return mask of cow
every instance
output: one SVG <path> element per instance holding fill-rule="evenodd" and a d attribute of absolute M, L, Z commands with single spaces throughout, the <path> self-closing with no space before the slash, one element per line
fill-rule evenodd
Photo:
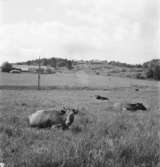
<path fill-rule="evenodd" d="M 98 95 L 95 96 L 97 100 L 109 100 L 109 98 Z"/>
<path fill-rule="evenodd" d="M 59 111 L 54 109 L 45 110 L 41 110 L 37 111 L 29 116 L 28 118 L 28 122 L 31 127 L 46 128 L 56 127 L 57 128 L 61 127 L 63 129 L 68 129 L 71 125 L 73 123 L 75 114 L 78 114 L 78 110 L 73 109 L 69 108 L 64 108 Z"/>
<path fill-rule="evenodd" d="M 141 103 L 137 102 L 139 103 L 128 103 L 123 106 L 123 109 L 124 111 L 127 110 L 134 112 L 138 110 L 143 110 L 144 111 L 148 109 L 142 104 L 144 103 Z"/>
<path fill-rule="evenodd" d="M 138 103 L 140 102 L 135 103 L 131 103 L 123 102 L 125 103 L 117 102 L 115 104 L 114 102 L 112 108 L 117 111 L 128 111 L 135 112 L 139 110 L 146 111 L 147 109 L 147 107 L 142 104 L 144 103 Z"/>

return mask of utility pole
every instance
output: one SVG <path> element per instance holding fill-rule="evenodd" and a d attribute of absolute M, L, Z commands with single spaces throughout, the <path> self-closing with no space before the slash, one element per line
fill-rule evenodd
<path fill-rule="evenodd" d="M 41 66 L 40 61 L 40 57 L 39 55 L 38 66 L 38 90 L 40 90 L 40 74 Z"/>

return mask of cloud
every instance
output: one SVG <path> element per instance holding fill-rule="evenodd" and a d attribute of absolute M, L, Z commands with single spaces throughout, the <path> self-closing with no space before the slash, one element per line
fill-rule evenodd
<path fill-rule="evenodd" d="M 38 54 L 42 57 L 51 57 L 55 56 L 58 57 L 82 59 L 99 59 L 116 60 L 131 63 L 140 63 L 150 59 L 158 57 L 159 52 L 158 47 L 160 34 L 159 27 L 159 15 L 158 10 L 159 4 L 157 0 L 150 1 L 148 0 L 136 0 L 132 1 L 120 0 L 81 0 L 83 1 L 72 0 L 48 1 L 43 5 L 44 2 L 40 0 L 40 2 L 36 7 L 36 3 L 32 7 L 34 10 L 34 15 L 36 12 L 36 17 L 28 17 L 26 12 L 30 10 L 21 11 L 22 18 L 26 19 L 20 21 L 18 16 L 17 21 L 13 23 L 3 24 L 0 28 L 0 55 L 2 55 L 0 61 L 6 60 L 10 61 L 14 61 L 26 59 L 33 59 Z M 8 13 L 8 23 L 9 21 L 9 16 L 12 12 Z M 17 15 L 21 13 L 16 13 Z M 16 21 L 16 16 L 14 18 Z"/>
<path fill-rule="evenodd" d="M 36 13 L 41 14 L 45 11 L 44 8 L 39 7 L 38 6 L 35 10 Z"/>

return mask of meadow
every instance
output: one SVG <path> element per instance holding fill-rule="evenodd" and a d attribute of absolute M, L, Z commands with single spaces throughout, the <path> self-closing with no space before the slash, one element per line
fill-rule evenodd
<path fill-rule="evenodd" d="M 107 89 L 121 87 L 129 87 L 138 85 L 139 86 L 157 86 L 158 82 L 154 81 L 140 80 L 128 78 L 115 77 L 111 76 L 96 75 L 92 73 L 90 73 L 83 71 L 78 71 L 76 72 L 61 73 L 57 72 L 56 74 L 42 74 L 41 77 L 41 87 L 46 89 L 52 88 L 50 89 L 57 88 L 68 88 L 75 89 L 79 88 L 98 89 Z M 34 90 L 37 86 L 37 81 L 38 77 L 36 73 L 24 73 L 18 74 L 4 73 L 0 72 L 0 88 L 21 88 L 34 88 Z"/>
<path fill-rule="evenodd" d="M 0 140 L 1 144 L 0 157 L 0 162 L 4 162 L 6 167 L 160 167 L 160 111 L 159 82 L 120 78 L 118 77 L 107 77 L 87 74 L 83 71 L 78 73 L 73 73 L 46 75 L 42 75 L 42 85 L 45 89 L 39 91 L 35 89 L 36 83 L 36 74 L 2 74 L 0 80 Z M 63 105 L 70 106 L 78 109 L 79 113 L 76 117 L 74 122 L 69 130 L 51 129 L 42 129 L 30 128 L 27 123 L 27 116 L 37 110 L 58 107 Z M 146 111 L 139 111 L 135 112 L 125 111 L 122 112 L 121 106 L 113 107 L 113 104 L 120 104 L 124 102 L 141 102 L 149 109 Z M 94 95 L 101 95 L 109 98 L 109 101 L 101 101 L 96 99 Z M 138 87 L 139 91 L 135 91 Z"/>

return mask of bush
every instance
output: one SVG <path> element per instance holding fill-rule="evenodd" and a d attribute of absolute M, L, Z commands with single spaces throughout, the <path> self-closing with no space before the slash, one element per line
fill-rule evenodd
<path fill-rule="evenodd" d="M 160 65 L 156 64 L 157 65 L 151 66 L 146 70 L 146 74 L 148 78 L 152 78 L 156 80 L 160 80 Z"/>
<path fill-rule="evenodd" d="M 136 78 L 139 79 L 145 79 L 146 77 L 144 73 L 140 73 L 140 72 L 136 74 Z"/>
<path fill-rule="evenodd" d="M 5 61 L 2 65 L 1 70 L 3 72 L 10 72 L 12 69 L 12 65 L 10 63 L 6 62 Z"/>
<path fill-rule="evenodd" d="M 146 64 L 144 64 L 144 66 L 146 73 L 146 77 L 149 78 L 157 80 L 160 80 L 160 63 L 157 59 L 157 61 L 153 60 L 155 61 L 152 61 Z"/>

